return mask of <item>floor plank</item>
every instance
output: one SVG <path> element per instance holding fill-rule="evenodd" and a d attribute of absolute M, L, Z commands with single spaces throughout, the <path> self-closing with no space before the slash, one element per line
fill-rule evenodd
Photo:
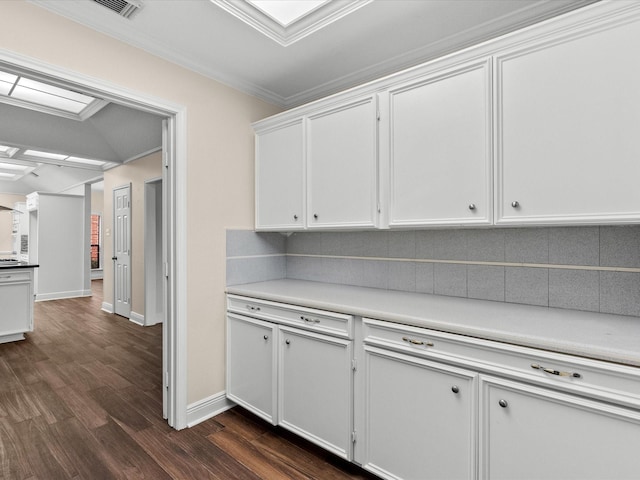
<path fill-rule="evenodd" d="M 323 450 L 238 408 L 232 409 L 189 429 L 178 431 L 172 429 L 162 417 L 162 324 L 144 328 L 118 316 L 101 311 L 102 281 L 93 281 L 93 297 L 41 302 L 35 304 L 35 331 L 28 334 L 26 340 L 0 345 L 0 480 L 91 480 L 98 479 L 193 480 L 314 480 L 375 479 L 371 475 Z"/>

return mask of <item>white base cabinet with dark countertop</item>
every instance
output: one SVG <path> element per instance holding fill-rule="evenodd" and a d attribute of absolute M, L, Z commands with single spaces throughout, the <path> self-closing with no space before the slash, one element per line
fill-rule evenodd
<path fill-rule="evenodd" d="M 34 301 L 33 268 L 0 268 L 0 307 L 3 311 L 0 315 L 0 343 L 4 343 L 24 339 L 24 333 L 33 331 L 33 305 Z"/>
<path fill-rule="evenodd" d="M 633 479 L 640 470 L 640 458 L 635 452 L 640 442 L 640 353 L 634 347 L 640 338 L 640 325 L 628 317 L 551 309 L 291 280 L 280 280 L 229 287 L 228 397 L 267 419 L 283 426 L 386 479 L 422 480 L 427 479 Z M 246 322 L 257 338 L 245 341 L 245 333 L 238 334 L 237 322 Z M 262 349 L 273 338 L 275 347 Z"/>

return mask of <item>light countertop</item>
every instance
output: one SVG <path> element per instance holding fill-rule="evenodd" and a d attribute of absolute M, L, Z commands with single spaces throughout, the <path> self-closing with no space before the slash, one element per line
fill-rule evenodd
<path fill-rule="evenodd" d="M 287 279 L 226 287 L 228 293 L 319 309 L 394 322 L 507 343 L 640 367 L 640 318 L 625 316 L 459 298 Z"/>

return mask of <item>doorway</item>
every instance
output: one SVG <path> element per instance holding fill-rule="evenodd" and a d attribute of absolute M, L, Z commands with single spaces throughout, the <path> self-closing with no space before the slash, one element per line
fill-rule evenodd
<path fill-rule="evenodd" d="M 107 81 L 87 76 L 22 55 L 2 50 L 0 54 L 0 62 L 11 69 L 55 80 L 57 84 L 119 104 L 165 117 L 164 141 L 168 147 L 164 150 L 163 179 L 165 195 L 163 200 L 166 207 L 162 211 L 163 223 L 167 232 L 162 276 L 166 293 L 164 300 L 163 376 L 161 380 L 166 393 L 165 410 L 169 425 L 177 429 L 187 427 L 186 338 L 186 153 L 186 110 L 184 106 L 133 91 Z"/>
<path fill-rule="evenodd" d="M 145 181 L 144 191 L 144 259 L 145 311 L 145 325 L 148 326 L 163 322 L 165 298 L 164 285 L 162 271 L 163 261 L 163 230 L 162 213 L 163 207 L 162 178 Z"/>

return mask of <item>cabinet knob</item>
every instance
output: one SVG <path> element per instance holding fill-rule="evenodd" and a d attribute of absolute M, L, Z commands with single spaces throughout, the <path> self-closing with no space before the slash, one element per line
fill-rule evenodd
<path fill-rule="evenodd" d="M 470 211 L 471 209 L 472 211 L 476 209 L 476 205 L 472 203 L 471 204 L 470 203 L 468 207 Z"/>
<path fill-rule="evenodd" d="M 511 204 L 512 207 L 514 208 L 518 208 L 520 205 L 518 201 L 513 201 Z"/>
<path fill-rule="evenodd" d="M 451 391 L 456 394 L 458 394 L 460 390 L 458 386 L 456 385 L 455 385 L 451 387 Z"/>
<path fill-rule="evenodd" d="M 498 403 L 500 407 L 505 408 L 508 406 L 508 402 L 506 400 L 502 399 L 500 399 Z"/>
<path fill-rule="evenodd" d="M 286 345 L 290 345 L 291 341 L 290 343 L 290 340 L 286 339 L 288 340 L 285 340 Z"/>
<path fill-rule="evenodd" d="M 293 216 L 294 220 L 298 220 L 298 216 L 294 214 Z"/>
<path fill-rule="evenodd" d="M 313 216 L 316 221 L 318 219 L 318 215 L 316 214 L 313 215 Z"/>
<path fill-rule="evenodd" d="M 265 335 L 263 336 L 264 340 L 268 340 L 269 336 L 268 338 L 268 335 Z"/>

